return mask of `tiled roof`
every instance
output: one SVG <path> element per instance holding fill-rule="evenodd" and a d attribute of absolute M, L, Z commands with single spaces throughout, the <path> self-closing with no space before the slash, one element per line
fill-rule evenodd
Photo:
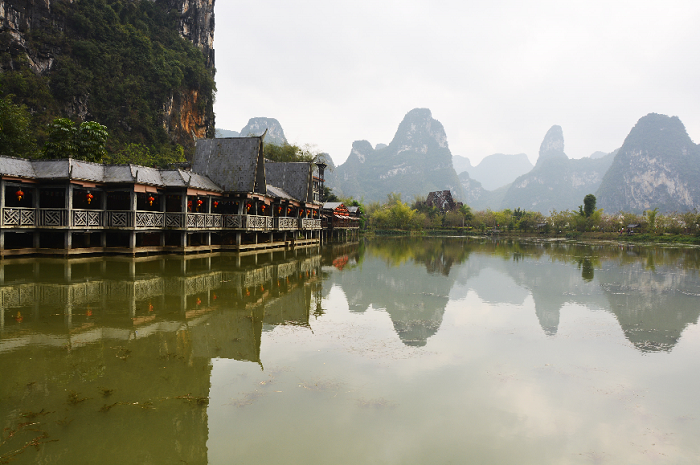
<path fill-rule="evenodd" d="M 192 171 L 206 176 L 227 192 L 252 192 L 265 193 L 266 185 L 263 154 L 263 141 L 261 137 L 240 137 L 237 138 L 201 139 L 196 141 L 195 153 Z"/>
<path fill-rule="evenodd" d="M 28 160 L 10 157 L 0 156 L 0 175 L 10 176 L 41 180 L 78 180 L 114 184 L 143 184 L 161 187 L 175 187 L 182 188 L 189 187 L 216 192 L 224 191 L 207 177 L 196 173 L 175 169 L 164 170 L 136 165 L 106 165 L 70 159 L 58 160 Z"/>
<path fill-rule="evenodd" d="M 33 178 L 36 176 L 34 170 L 31 160 L 12 157 L 2 157 L 0 164 L 0 175 L 24 178 Z"/>
<path fill-rule="evenodd" d="M 267 186 L 267 195 L 269 195 L 273 197 L 280 198 L 288 200 L 294 200 L 294 198 L 284 190 L 269 184 Z"/>
<path fill-rule="evenodd" d="M 287 192 L 295 199 L 304 202 L 312 200 L 312 164 L 308 162 L 273 162 L 267 161 L 265 165 L 266 181 L 271 184 L 280 188 Z"/>
<path fill-rule="evenodd" d="M 341 202 L 327 202 L 325 203 L 324 203 L 322 208 L 325 210 L 327 209 L 330 210 L 334 210 L 344 204 Z"/>

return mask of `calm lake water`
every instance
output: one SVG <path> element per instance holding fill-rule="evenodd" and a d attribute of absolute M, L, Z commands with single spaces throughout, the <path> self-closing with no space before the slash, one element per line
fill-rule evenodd
<path fill-rule="evenodd" d="M 700 462 L 700 251 L 693 249 L 447 239 L 379 239 L 337 248 L 240 257 L 229 255 L 179 257 L 9 260 L 2 263 L 0 329 L 0 463 L 83 464 L 428 464 L 695 464 Z"/>

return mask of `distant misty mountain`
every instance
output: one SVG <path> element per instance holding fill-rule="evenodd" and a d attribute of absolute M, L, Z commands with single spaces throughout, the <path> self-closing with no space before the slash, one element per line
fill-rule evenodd
<path fill-rule="evenodd" d="M 661 212 L 693 210 L 700 207 L 700 147 L 692 142 L 679 118 L 652 113 L 640 119 L 628 135 L 605 176 L 597 192 L 598 204 L 609 212 L 625 211 L 640 212 L 658 207 Z"/>
<path fill-rule="evenodd" d="M 217 129 L 219 128 L 215 129 L 215 137 L 218 138 L 239 137 L 240 137 L 240 133 L 235 131 L 223 129 Z"/>
<path fill-rule="evenodd" d="M 330 186 L 341 195 L 363 198 L 367 201 L 384 201 L 390 192 L 401 193 L 405 202 L 420 196 L 425 197 L 430 191 L 451 190 L 456 199 L 464 199 L 464 193 L 452 163 L 452 155 L 448 147 L 447 138 L 442 124 L 433 118 L 429 109 L 414 109 L 408 113 L 400 124 L 394 138 L 388 146 L 374 148 L 367 140 L 355 141 L 347 161 L 336 168 L 337 184 Z"/>
<path fill-rule="evenodd" d="M 453 166 L 455 170 L 458 174 L 465 172 L 470 172 L 473 168 L 469 159 L 465 157 L 457 155 L 453 155 Z"/>
<path fill-rule="evenodd" d="M 473 210 L 477 211 L 489 209 L 496 210 L 500 209 L 505 195 L 511 184 L 506 185 L 494 190 L 486 190 L 479 181 L 472 179 L 467 171 L 465 171 L 459 174 L 459 179 L 465 194 L 465 201 Z"/>
<path fill-rule="evenodd" d="M 265 138 L 265 142 L 277 145 L 282 145 L 288 142 L 287 141 L 283 129 L 279 121 L 273 118 L 260 117 L 256 117 L 250 119 L 245 127 L 240 132 L 241 136 L 260 136 L 267 130 L 267 134 Z"/>
<path fill-rule="evenodd" d="M 529 172 L 533 167 L 526 154 L 523 153 L 515 155 L 497 154 L 490 155 L 484 158 L 479 164 L 468 170 L 470 177 L 480 182 L 485 189 L 492 190 L 499 188 L 512 183 L 516 178 Z"/>
<path fill-rule="evenodd" d="M 262 135 L 267 128 L 267 134 L 265 138 L 265 142 L 277 145 L 284 145 L 287 141 L 283 129 L 279 121 L 273 118 L 260 117 L 250 118 L 246 126 L 243 127 L 240 132 L 224 129 L 215 129 L 215 138 L 237 137 L 258 136 Z"/>
<path fill-rule="evenodd" d="M 528 173 L 519 177 L 511 184 L 502 201 L 502 208 L 520 208 L 526 210 L 547 213 L 553 210 L 575 209 L 582 204 L 584 196 L 595 192 L 600 185 L 606 172 L 612 163 L 614 155 L 610 154 L 602 158 L 569 159 L 564 150 L 564 141 L 563 132 L 560 126 L 553 126 L 547 133 L 541 145 L 538 159 L 534 168 Z"/>

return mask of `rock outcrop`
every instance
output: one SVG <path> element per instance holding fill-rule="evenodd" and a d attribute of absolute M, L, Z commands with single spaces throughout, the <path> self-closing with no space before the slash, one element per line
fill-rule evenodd
<path fill-rule="evenodd" d="M 133 121 L 148 119 L 145 141 L 159 139 L 153 134 L 163 128 L 173 142 L 192 148 L 194 139 L 214 136 L 213 96 L 193 86 L 174 86 L 165 97 L 156 97 L 159 116 L 132 116 L 139 111 L 121 102 L 124 108 L 119 110 L 125 116 L 119 121 L 102 121 L 102 114 L 94 109 L 96 97 L 92 94 L 88 82 L 97 71 L 91 71 L 91 56 L 98 52 L 94 45 L 105 38 L 89 32 L 98 26 L 111 31 L 117 30 L 117 23 L 122 19 L 114 11 L 137 11 L 139 2 L 131 0 L 122 0 L 119 5 L 96 6 L 93 19 L 76 12 L 77 5 L 71 0 L 0 0 L 0 73 L 22 73 L 26 69 L 41 79 L 45 88 L 33 92 L 29 100 L 41 100 L 40 92 L 50 92 L 55 102 L 38 101 L 24 102 L 17 96 L 21 103 L 27 103 L 32 111 L 50 111 L 49 117 L 64 116 L 80 119 L 94 119 L 108 126 L 111 131 L 123 131 L 127 133 L 140 130 Z M 178 16 L 177 25 L 179 35 L 193 44 L 204 54 L 205 67 L 214 77 L 215 69 L 213 41 L 215 28 L 214 7 L 215 0 L 150 0 L 165 16 L 174 11 Z M 139 56 L 138 43 L 119 44 L 117 48 L 135 47 L 134 54 Z M 83 65 L 82 69 L 76 68 L 76 63 Z M 57 72 L 62 75 L 56 80 Z M 124 86 L 124 82 L 114 83 Z"/>
<path fill-rule="evenodd" d="M 433 118 L 429 109 L 414 109 L 408 113 L 400 124 L 394 138 L 388 146 L 376 149 L 367 141 L 355 141 L 347 161 L 337 168 L 338 186 L 330 186 L 344 195 L 363 198 L 367 201 L 383 201 L 390 192 L 401 193 L 406 202 L 418 196 L 426 196 L 428 192 L 442 190 L 451 190 L 458 200 L 464 197 L 462 188 L 452 164 L 452 155 L 449 149 L 445 132 L 441 123 Z"/>
<path fill-rule="evenodd" d="M 620 211 L 630 211 L 640 213 L 644 210 L 658 208 L 662 212 L 693 210 L 700 207 L 700 147 L 692 142 L 679 118 L 656 114 L 650 114 L 640 119 L 628 135 L 605 176 L 596 194 L 599 206 L 609 213 Z"/>
<path fill-rule="evenodd" d="M 512 184 L 503 198 L 501 208 L 520 208 L 524 210 L 547 213 L 553 210 L 561 210 L 574 209 L 581 204 L 585 195 L 595 192 L 600 185 L 606 172 L 612 163 L 612 155 L 596 159 L 587 158 L 581 159 L 569 159 L 564 152 L 564 141 L 562 129 L 558 126 L 553 126 L 547 133 L 541 145 L 539 157 L 535 166 L 530 172 L 517 178 Z"/>
<path fill-rule="evenodd" d="M 287 141 L 283 129 L 279 121 L 273 118 L 259 117 L 253 117 L 255 118 L 250 118 L 247 124 L 240 132 L 241 136 L 245 137 L 250 135 L 257 136 L 261 136 L 267 129 L 267 133 L 265 137 L 265 143 L 269 143 L 277 145 L 282 145 L 288 142 Z"/>

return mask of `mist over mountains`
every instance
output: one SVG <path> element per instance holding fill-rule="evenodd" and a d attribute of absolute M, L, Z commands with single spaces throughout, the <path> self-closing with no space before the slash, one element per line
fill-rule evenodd
<path fill-rule="evenodd" d="M 575 210 L 587 194 L 596 194 L 598 206 L 609 213 L 627 211 L 638 213 L 658 207 L 661 212 L 693 210 L 700 207 L 700 147 L 692 142 L 679 118 L 651 113 L 641 118 L 630 132 L 620 149 L 608 153 L 599 151 L 586 158 L 572 159 L 565 154 L 564 130 L 556 124 L 545 133 L 536 163 L 533 167 L 526 154 L 491 154 L 474 167 L 468 158 L 451 154 L 446 133 L 441 123 L 432 117 L 430 110 L 417 108 L 408 112 L 400 124 L 390 144 L 372 144 L 364 139 L 353 142 L 350 154 L 344 163 L 327 172 L 326 183 L 337 195 L 370 201 L 384 201 L 390 192 L 402 193 L 404 202 L 427 196 L 428 192 L 449 189 L 457 200 L 463 201 L 476 210 L 509 208 L 548 213 L 554 210 Z M 273 118 L 253 118 L 240 134 L 261 133 L 269 127 L 266 142 L 271 137 L 285 137 L 281 127 Z"/>

